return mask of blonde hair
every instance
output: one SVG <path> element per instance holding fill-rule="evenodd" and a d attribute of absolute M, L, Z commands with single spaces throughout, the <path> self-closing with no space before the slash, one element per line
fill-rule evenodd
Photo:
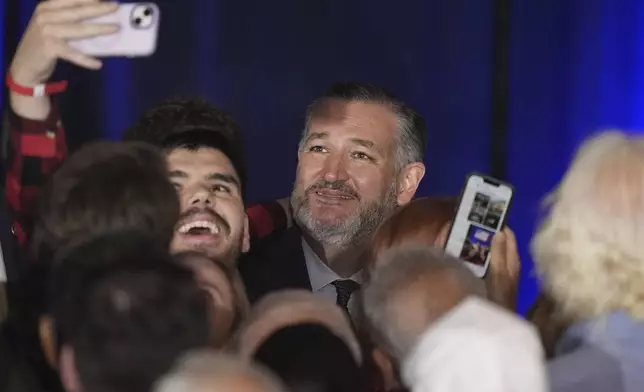
<path fill-rule="evenodd" d="M 206 392 L 231 390 L 230 382 L 240 378 L 246 378 L 251 380 L 265 392 L 285 392 L 286 390 L 281 381 L 272 374 L 260 366 L 245 360 L 211 350 L 199 350 L 186 353 L 169 373 L 158 380 L 154 387 L 154 392 Z"/>
<path fill-rule="evenodd" d="M 549 212 L 532 241 L 532 252 L 538 270 L 543 276 L 546 289 L 550 291 L 563 314 L 576 320 L 594 317 L 622 309 L 635 318 L 644 318 L 644 138 L 626 135 L 618 131 L 607 131 L 589 139 L 581 146 L 568 171 L 556 189 L 545 201 Z"/>

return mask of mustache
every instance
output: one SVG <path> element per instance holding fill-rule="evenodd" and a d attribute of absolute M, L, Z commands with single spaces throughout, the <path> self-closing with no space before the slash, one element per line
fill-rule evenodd
<path fill-rule="evenodd" d="M 356 190 L 344 181 L 334 181 L 332 182 L 323 180 L 307 188 L 306 195 L 321 189 L 327 189 L 339 191 L 347 194 L 359 200 L 360 198 Z"/>
<path fill-rule="evenodd" d="M 205 214 L 210 216 L 215 223 L 226 231 L 227 233 L 230 232 L 230 226 L 226 220 L 222 216 L 212 209 L 207 207 L 192 207 L 185 211 L 180 214 L 178 222 L 180 226 L 184 221 L 191 219 L 194 215 L 201 214 Z"/>

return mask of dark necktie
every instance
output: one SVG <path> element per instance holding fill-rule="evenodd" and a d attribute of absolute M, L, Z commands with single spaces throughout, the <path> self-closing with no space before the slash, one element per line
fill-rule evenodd
<path fill-rule="evenodd" d="M 336 280 L 331 283 L 336 287 L 337 297 L 336 303 L 346 311 L 348 312 L 348 304 L 352 294 L 361 287 L 357 282 L 349 279 L 344 280 Z"/>

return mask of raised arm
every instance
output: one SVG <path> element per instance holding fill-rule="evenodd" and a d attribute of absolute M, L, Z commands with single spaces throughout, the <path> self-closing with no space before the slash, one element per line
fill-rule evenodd
<path fill-rule="evenodd" d="M 9 146 L 5 190 L 8 207 L 13 219 L 12 230 L 17 236 L 21 245 L 26 245 L 32 222 L 38 190 L 47 177 L 66 157 L 67 151 L 64 129 L 56 106 L 48 96 L 30 96 L 11 89 L 9 96 Z M 8 74 L 14 85 L 31 88 L 47 83 L 53 72 L 58 59 L 64 59 L 81 67 L 98 70 L 102 65 L 100 61 L 73 50 L 67 44 L 67 40 L 114 33 L 118 27 L 113 25 L 81 23 L 82 20 L 108 14 L 119 8 L 116 3 L 93 0 L 47 0 L 38 5 L 14 55 Z"/>

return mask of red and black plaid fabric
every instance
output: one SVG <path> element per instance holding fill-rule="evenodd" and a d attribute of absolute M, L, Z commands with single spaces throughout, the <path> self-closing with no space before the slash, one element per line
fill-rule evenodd
<path fill-rule="evenodd" d="M 248 207 L 246 211 L 249 219 L 249 229 L 252 241 L 260 240 L 273 233 L 286 230 L 288 225 L 286 213 L 281 205 L 276 201 L 268 201 Z"/>
<path fill-rule="evenodd" d="M 8 152 L 5 193 L 13 220 L 12 225 L 12 231 L 17 237 L 21 246 L 26 246 L 29 238 L 34 217 L 39 188 L 44 184 L 48 175 L 52 173 L 64 160 L 68 154 L 64 127 L 61 121 L 57 105 L 53 102 L 51 112 L 46 120 L 42 121 L 29 120 L 20 117 L 11 111 L 9 115 L 10 141 L 8 147 Z M 274 200 L 263 203 L 251 206 L 246 210 L 249 216 L 251 236 L 254 240 L 259 240 L 272 233 L 287 229 L 287 216 L 281 205 Z"/>
<path fill-rule="evenodd" d="M 64 128 L 61 122 L 57 106 L 52 103 L 52 109 L 47 119 L 39 121 L 21 118 L 10 110 L 9 115 L 9 136 L 5 190 L 7 203 L 13 218 L 12 227 L 12 232 L 16 235 L 21 246 L 26 246 L 34 216 L 38 192 L 48 175 L 52 173 L 63 161 L 67 155 L 67 148 Z"/>

